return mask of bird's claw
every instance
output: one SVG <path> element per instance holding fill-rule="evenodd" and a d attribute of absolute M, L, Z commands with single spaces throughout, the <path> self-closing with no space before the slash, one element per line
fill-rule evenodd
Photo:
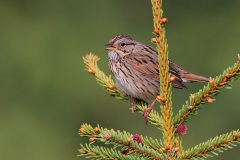
<path fill-rule="evenodd" d="M 143 114 L 144 118 L 146 123 L 148 123 L 148 117 L 156 102 L 156 100 L 154 100 L 151 105 L 144 109 Z"/>

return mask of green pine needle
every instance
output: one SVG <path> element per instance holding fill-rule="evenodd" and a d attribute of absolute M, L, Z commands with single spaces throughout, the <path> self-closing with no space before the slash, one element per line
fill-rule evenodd
<path fill-rule="evenodd" d="M 182 159 L 201 158 L 207 158 L 208 156 L 217 155 L 219 154 L 217 153 L 221 153 L 228 149 L 233 149 L 231 148 L 235 147 L 240 144 L 240 132 L 238 129 L 237 131 L 233 131 L 229 133 L 218 136 L 217 136 L 214 138 L 210 139 L 207 141 L 199 144 L 194 147 L 184 151 L 180 157 Z"/>

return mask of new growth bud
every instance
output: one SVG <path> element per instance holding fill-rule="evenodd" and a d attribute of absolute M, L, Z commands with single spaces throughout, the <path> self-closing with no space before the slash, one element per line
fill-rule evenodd
<path fill-rule="evenodd" d="M 93 75 L 95 75 L 95 71 L 94 73 L 89 67 L 87 70 L 87 72 Z"/>
<path fill-rule="evenodd" d="M 233 136 L 236 140 L 239 136 L 235 133 L 234 132 Z"/>
<path fill-rule="evenodd" d="M 94 142 L 95 138 L 94 137 L 90 137 L 92 138 L 89 138 L 89 142 Z"/>
<path fill-rule="evenodd" d="M 194 99 L 195 97 L 195 95 L 194 94 L 190 94 L 191 98 Z"/>
<path fill-rule="evenodd" d="M 167 102 L 166 101 L 166 99 L 165 98 L 161 96 L 157 96 L 157 98 L 156 96 L 157 100 L 163 103 Z"/>
<path fill-rule="evenodd" d="M 113 90 L 115 88 L 111 85 L 110 85 L 107 87 L 111 90 Z"/>
<path fill-rule="evenodd" d="M 98 127 L 95 127 L 94 130 L 95 133 L 99 134 L 100 132 Z"/>
<path fill-rule="evenodd" d="M 154 32 L 155 34 L 159 35 L 159 29 L 155 29 Z"/>
<path fill-rule="evenodd" d="M 89 54 L 86 54 L 84 58 L 87 60 L 89 59 Z"/>
<path fill-rule="evenodd" d="M 177 147 L 175 147 L 174 150 L 175 152 L 179 152 L 177 151 L 181 150 Z"/>
<path fill-rule="evenodd" d="M 151 42 L 156 43 L 157 42 L 156 38 L 152 38 L 151 41 Z"/>
<path fill-rule="evenodd" d="M 83 133 L 84 132 L 84 128 L 80 128 L 79 131 L 79 133 Z"/>
<path fill-rule="evenodd" d="M 128 143 L 132 142 L 132 138 L 128 138 L 127 141 Z"/>
<path fill-rule="evenodd" d="M 167 150 L 164 148 L 160 148 L 161 153 L 162 152 L 165 152 Z"/>
<path fill-rule="evenodd" d="M 209 81 L 209 84 L 214 85 L 214 82 L 211 78 Z"/>
<path fill-rule="evenodd" d="M 225 77 L 228 78 L 228 79 L 232 77 L 232 74 L 228 73 L 226 73 Z"/>
<path fill-rule="evenodd" d="M 86 154 L 88 152 L 86 151 L 82 148 L 83 149 L 79 149 L 80 154 Z"/>
<path fill-rule="evenodd" d="M 209 97 L 208 100 L 207 98 L 208 103 L 212 104 L 213 103 L 213 99 Z"/>
<path fill-rule="evenodd" d="M 171 76 L 168 81 L 171 82 L 175 81 L 176 77 Z"/>
<path fill-rule="evenodd" d="M 161 18 L 159 22 L 161 25 L 162 25 L 168 22 L 168 19 L 166 18 Z"/>

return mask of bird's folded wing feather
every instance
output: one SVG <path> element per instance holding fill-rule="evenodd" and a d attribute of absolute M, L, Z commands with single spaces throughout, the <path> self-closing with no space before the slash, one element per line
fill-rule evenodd
<path fill-rule="evenodd" d="M 128 60 L 129 64 L 134 71 L 140 73 L 141 76 L 145 76 L 153 79 L 157 81 L 159 81 L 158 59 L 158 55 L 155 49 L 149 46 L 145 47 L 144 47 L 141 52 L 137 53 L 132 53 L 126 57 Z M 178 71 L 178 66 L 174 64 L 170 59 L 169 62 L 169 74 L 170 72 L 172 77 L 173 75 L 175 78 L 175 80 L 172 85 L 176 88 L 185 89 L 187 88 L 184 84 L 182 80 Z"/>

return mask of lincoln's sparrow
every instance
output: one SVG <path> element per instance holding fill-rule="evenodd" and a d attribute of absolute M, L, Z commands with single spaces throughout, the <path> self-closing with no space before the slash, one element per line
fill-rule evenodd
<path fill-rule="evenodd" d="M 108 52 L 108 64 L 115 79 L 117 86 L 123 91 L 127 94 L 133 97 L 133 101 L 132 105 L 133 107 L 132 111 L 134 111 L 135 99 L 140 99 L 144 100 L 155 99 L 158 94 L 159 96 L 159 80 L 158 59 L 158 55 L 157 51 L 153 48 L 147 45 L 141 43 L 134 40 L 128 36 L 118 35 L 112 39 L 106 44 Z M 184 89 L 188 88 L 184 85 L 184 82 L 208 82 L 209 78 L 193 74 L 185 70 L 178 66 L 169 59 L 169 73 L 176 79 L 171 83 L 174 88 Z M 144 112 L 144 116 L 147 122 L 147 117 L 149 113 L 153 107 L 155 100 Z"/>

